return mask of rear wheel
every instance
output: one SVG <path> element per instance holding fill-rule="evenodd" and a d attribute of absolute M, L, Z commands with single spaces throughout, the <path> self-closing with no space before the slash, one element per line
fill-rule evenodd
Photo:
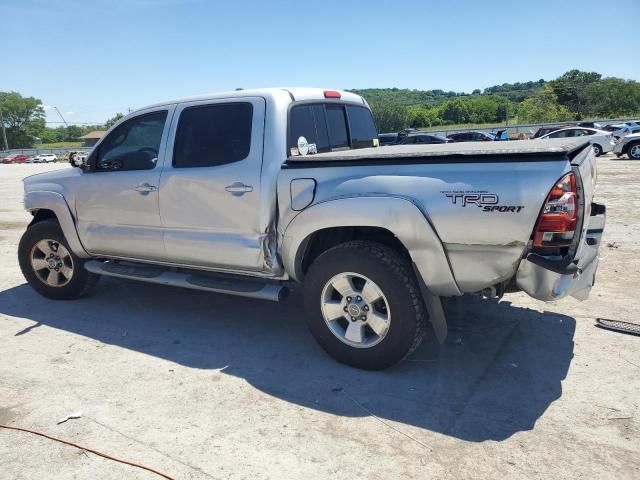
<path fill-rule="evenodd" d="M 25 278 L 32 287 L 43 296 L 54 299 L 71 299 L 80 297 L 88 293 L 100 277 L 84 269 L 84 260 L 76 256 L 70 248 L 57 221 L 52 219 L 31 225 L 23 235 L 20 241 L 18 249 L 19 264 Z"/>
<path fill-rule="evenodd" d="M 593 148 L 595 156 L 598 157 L 602 154 L 602 148 L 601 146 L 597 144 L 593 144 Z"/>
<path fill-rule="evenodd" d="M 640 142 L 629 145 L 628 150 L 628 155 L 630 159 L 639 160 L 640 160 Z"/>
<path fill-rule="evenodd" d="M 314 337 L 329 354 L 339 361 L 358 368 L 377 370 L 392 366 L 410 354 L 422 341 L 426 328 L 426 312 L 411 265 L 395 251 L 383 245 L 370 242 L 354 241 L 342 244 L 328 250 L 318 257 L 311 266 L 305 279 L 305 307 L 308 325 Z"/>

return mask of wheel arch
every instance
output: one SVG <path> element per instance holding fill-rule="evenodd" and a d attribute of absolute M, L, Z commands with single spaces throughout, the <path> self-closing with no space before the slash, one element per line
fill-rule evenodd
<path fill-rule="evenodd" d="M 81 258 L 89 258 L 90 256 L 85 250 L 79 238 L 72 213 L 66 201 L 62 195 L 56 192 L 38 191 L 27 193 L 24 198 L 25 209 L 31 212 L 34 217 L 29 226 L 46 220 L 53 219 L 57 220 L 70 247 L 77 256 Z"/>
<path fill-rule="evenodd" d="M 35 209 L 31 211 L 33 218 L 31 222 L 29 223 L 29 227 L 35 224 L 46 220 L 53 219 L 57 220 L 57 217 L 54 211 L 46 208 L 42 208 L 38 209 Z"/>
<path fill-rule="evenodd" d="M 603 152 L 604 154 L 603 146 L 598 143 L 594 142 L 593 145 L 593 147 L 598 147 L 599 154 L 600 156 Z"/>
<path fill-rule="evenodd" d="M 360 196 L 335 199 L 316 204 L 302 211 L 287 226 L 283 235 L 281 252 L 283 264 L 288 274 L 297 281 L 303 282 L 306 270 L 313 260 L 324 251 L 340 243 L 356 239 L 373 241 L 387 245 L 409 259 L 413 263 L 429 291 L 435 295 L 448 296 L 461 294 L 450 267 L 446 253 L 434 229 L 420 209 L 411 200 L 401 197 L 379 196 Z"/>

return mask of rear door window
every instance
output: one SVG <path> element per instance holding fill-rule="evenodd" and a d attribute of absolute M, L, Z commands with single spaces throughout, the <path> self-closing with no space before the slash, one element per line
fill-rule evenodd
<path fill-rule="evenodd" d="M 223 103 L 191 107 L 185 109 L 181 115 L 176 134 L 173 158 L 173 164 L 175 168 L 206 167 L 228 164 L 242 160 L 249 155 L 251 143 L 252 115 L 253 109 L 250 103 Z"/>
<path fill-rule="evenodd" d="M 573 130 L 562 130 L 553 133 L 548 136 L 551 138 L 562 138 L 571 137 L 575 134 Z"/>

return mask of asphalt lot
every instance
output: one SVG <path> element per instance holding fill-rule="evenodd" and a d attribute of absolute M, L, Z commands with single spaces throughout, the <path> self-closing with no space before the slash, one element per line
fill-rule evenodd
<path fill-rule="evenodd" d="M 91 296 L 74 302 L 54 302 L 38 296 L 23 280 L 16 258 L 17 242 L 30 218 L 22 209 L 22 177 L 67 165 L 0 165 L 0 423 L 32 428 L 159 469 L 179 479 L 337 479 L 486 478 L 640 479 L 640 338 L 595 328 L 596 316 L 640 323 L 640 163 L 608 156 L 600 158 L 597 197 L 607 205 L 608 213 L 597 283 L 586 303 L 568 299 L 552 305 L 537 302 L 523 294 L 507 295 L 500 303 L 471 297 L 447 303 L 451 332 L 444 346 L 428 339 L 409 360 L 385 372 L 362 372 L 336 363 L 318 347 L 302 323 L 300 294 L 294 293 L 288 301 L 279 304 L 104 278 Z M 34 435 L 0 429 L 0 479 L 152 479 L 160 477 Z M 78 411 L 83 417 L 57 425 L 57 419 Z"/>

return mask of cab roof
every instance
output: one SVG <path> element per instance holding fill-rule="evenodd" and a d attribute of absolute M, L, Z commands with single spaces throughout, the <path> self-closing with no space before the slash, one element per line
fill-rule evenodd
<path fill-rule="evenodd" d="M 337 92 L 341 95 L 339 99 L 332 98 L 332 100 L 340 100 L 368 105 L 362 96 L 347 91 L 325 88 L 295 87 L 272 87 L 270 88 L 243 89 L 205 94 L 174 99 L 161 102 L 143 107 L 137 110 L 152 108 L 181 103 L 230 98 L 257 97 L 272 98 L 282 98 L 287 97 L 292 101 L 321 100 L 325 100 L 325 91 Z"/>

